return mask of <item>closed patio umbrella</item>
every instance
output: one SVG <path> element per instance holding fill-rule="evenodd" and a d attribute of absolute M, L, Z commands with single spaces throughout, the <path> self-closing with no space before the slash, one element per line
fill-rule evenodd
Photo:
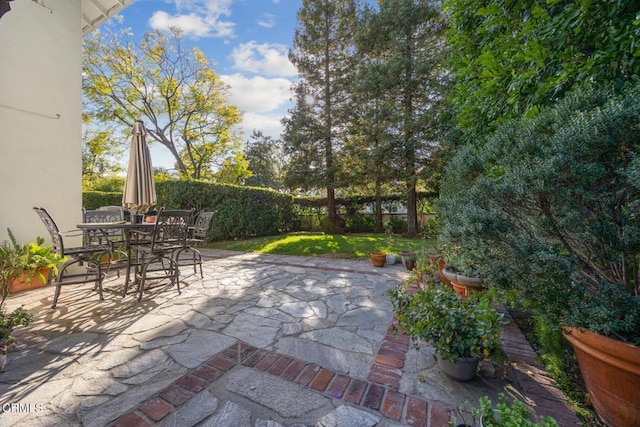
<path fill-rule="evenodd" d="M 132 215 L 146 213 L 150 207 L 156 205 L 157 199 L 150 152 L 146 140 L 147 132 L 142 121 L 138 120 L 134 124 L 132 131 L 129 161 L 123 195 L 122 204 L 124 208 L 130 210 Z"/>

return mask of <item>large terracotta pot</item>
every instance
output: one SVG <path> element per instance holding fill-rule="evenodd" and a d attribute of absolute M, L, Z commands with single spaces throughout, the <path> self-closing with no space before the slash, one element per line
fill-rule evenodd
<path fill-rule="evenodd" d="M 640 347 L 624 343 L 584 329 L 570 328 L 563 328 L 564 335 L 574 348 L 580 368 L 596 412 L 610 427 L 634 427 L 640 425 Z"/>
<path fill-rule="evenodd" d="M 15 293 L 25 291 L 27 290 L 40 288 L 46 286 L 49 282 L 49 276 L 51 267 L 39 267 L 33 276 L 30 276 L 30 283 L 27 283 L 26 277 L 26 273 L 23 273 L 15 279 L 11 285 L 10 293 Z M 41 280 L 40 273 L 46 279 L 43 281 Z"/>
<path fill-rule="evenodd" d="M 452 271 L 444 267 L 441 274 L 450 282 L 450 284 L 463 301 L 470 293 L 486 289 L 486 282 L 484 278 L 466 276 Z"/>

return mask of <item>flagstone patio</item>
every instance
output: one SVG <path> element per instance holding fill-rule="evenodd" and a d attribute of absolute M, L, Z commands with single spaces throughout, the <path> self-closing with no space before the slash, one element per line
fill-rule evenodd
<path fill-rule="evenodd" d="M 121 298 L 123 279 L 112 274 L 105 283 L 105 301 L 100 301 L 90 285 L 64 288 L 56 310 L 50 308 L 53 290 L 49 287 L 14 295 L 6 302 L 10 308 L 23 304 L 36 317 L 32 325 L 16 332 L 18 347 L 10 352 L 6 371 L 0 374 L 0 426 L 106 425 L 299 426 L 390 426 L 403 425 L 446 426 L 451 416 L 450 410 L 466 400 L 473 404 L 485 393 L 494 400 L 500 391 L 524 401 L 539 415 L 553 415 L 563 426 L 580 425 L 564 398 L 535 359 L 535 354 L 512 321 L 503 335 L 502 344 L 510 363 L 502 367 L 486 362 L 475 379 L 463 384 L 448 379 L 436 368 L 429 348 L 413 350 L 407 337 L 393 333 L 389 328 L 394 318 L 386 291 L 405 280 L 406 274 L 399 266 L 375 268 L 367 262 L 304 257 L 261 255 L 204 250 L 204 280 L 184 267 L 182 292 L 162 286 L 149 290 L 139 304 L 133 295 Z"/>

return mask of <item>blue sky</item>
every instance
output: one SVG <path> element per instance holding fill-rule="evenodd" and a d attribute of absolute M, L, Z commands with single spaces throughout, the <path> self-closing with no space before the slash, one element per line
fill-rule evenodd
<path fill-rule="evenodd" d="M 243 115 L 242 129 L 246 141 L 255 128 L 267 135 L 277 138 L 282 130 L 280 121 L 292 105 L 290 88 L 297 75 L 296 68 L 288 61 L 287 52 L 292 45 L 296 21 L 296 14 L 301 5 L 301 0 L 137 0 L 120 12 L 125 27 L 130 27 L 136 35 L 155 29 L 163 30 L 175 26 L 182 28 L 188 42 L 200 49 L 215 65 L 215 71 L 230 86 L 229 101 L 238 106 Z M 162 151 L 162 147 L 152 147 L 155 166 L 171 168 L 173 163 L 171 155 Z"/>

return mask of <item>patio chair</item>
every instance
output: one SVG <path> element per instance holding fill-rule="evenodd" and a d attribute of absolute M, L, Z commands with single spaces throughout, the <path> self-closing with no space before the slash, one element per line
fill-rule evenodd
<path fill-rule="evenodd" d="M 124 231 L 120 229 L 99 230 L 84 230 L 84 246 L 99 244 L 97 245 L 110 245 L 112 249 L 107 261 L 103 262 L 102 266 L 107 268 L 106 274 L 114 267 L 119 278 L 120 276 L 120 269 L 126 266 L 128 255 L 125 249 L 126 245 Z M 124 209 L 121 207 L 113 207 L 117 209 L 109 209 L 87 210 L 83 208 L 82 213 L 84 223 L 99 223 L 124 222 Z"/>
<path fill-rule="evenodd" d="M 117 212 L 117 215 L 121 215 L 123 220 L 130 220 L 129 215 L 130 217 L 130 215 L 129 211 L 127 211 L 121 206 L 110 205 L 108 206 L 101 206 L 97 208 L 97 210 L 102 211 L 113 211 Z"/>
<path fill-rule="evenodd" d="M 196 248 L 206 242 L 207 234 L 216 211 L 201 211 L 196 218 L 192 226 L 189 227 L 188 234 L 186 241 L 185 247 L 177 251 L 176 252 L 176 259 L 180 265 L 186 265 L 188 261 L 189 265 L 193 264 L 194 274 L 197 273 L 197 265 L 200 268 L 201 278 L 203 278 L 202 261 L 201 253 Z M 179 259 L 183 253 L 186 254 L 191 253 L 192 257 Z"/>
<path fill-rule="evenodd" d="M 55 288 L 55 292 L 51 308 L 55 308 L 61 291 L 62 286 L 76 284 L 95 282 L 94 289 L 98 288 L 100 300 L 104 299 L 103 295 L 102 282 L 104 275 L 99 259 L 102 254 L 111 253 L 111 246 L 107 244 L 95 244 L 76 247 L 66 247 L 64 238 L 81 237 L 83 232 L 76 230 L 61 232 L 52 217 L 45 208 L 39 207 L 33 207 L 34 211 L 38 214 L 50 234 L 54 250 L 68 259 L 59 269 L 57 276 L 54 282 Z M 73 266 L 82 266 L 84 263 L 88 267 L 84 273 L 69 272 L 69 268 Z"/>
<path fill-rule="evenodd" d="M 166 210 L 162 207 L 158 212 L 156 222 L 152 232 L 133 231 L 134 238 L 131 245 L 136 252 L 136 281 L 138 285 L 138 301 L 141 301 L 147 280 L 164 279 L 169 279 L 172 285 L 176 285 L 180 294 L 179 265 L 175 258 L 175 252 L 185 247 L 190 219 L 193 214 L 193 210 Z M 138 236 L 143 236 L 144 243 L 135 243 Z"/>

